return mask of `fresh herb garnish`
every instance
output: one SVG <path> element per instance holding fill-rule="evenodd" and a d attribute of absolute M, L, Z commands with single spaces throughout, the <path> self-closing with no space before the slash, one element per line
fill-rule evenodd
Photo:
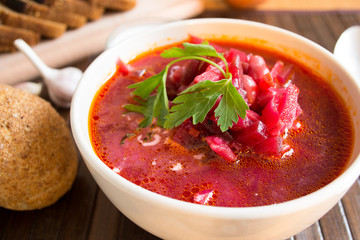
<path fill-rule="evenodd" d="M 120 144 L 120 145 L 124 144 L 124 141 L 128 138 L 135 135 L 134 133 L 128 133 L 121 139 Z"/>
<path fill-rule="evenodd" d="M 187 119 L 193 117 L 193 123 L 196 124 L 203 121 L 208 113 L 215 104 L 217 99 L 221 97 L 219 104 L 215 110 L 215 117 L 219 119 L 217 121 L 220 128 L 223 132 L 229 129 L 232 125 L 238 121 L 239 117 L 245 118 L 246 112 L 249 108 L 244 100 L 232 83 L 232 76 L 229 70 L 228 64 L 222 53 L 218 53 L 215 48 L 205 42 L 201 44 L 183 43 L 184 48 L 173 47 L 164 51 L 161 56 L 165 58 L 177 58 L 166 65 L 165 69 L 159 73 L 141 82 L 128 86 L 135 89 L 132 93 L 136 98 L 139 105 L 131 104 L 124 106 L 127 110 L 143 114 L 146 118 L 139 124 L 142 128 L 150 125 L 155 116 L 157 119 L 157 124 L 165 128 L 172 128 L 178 126 Z M 194 59 L 204 61 L 216 67 L 222 74 L 225 79 L 215 82 L 207 80 L 200 82 L 188 88 L 177 96 L 173 101 L 174 105 L 169 112 L 168 99 L 166 88 L 166 80 L 168 71 L 171 65 L 177 62 L 190 59 Z M 225 64 L 225 70 L 215 62 L 205 57 L 217 57 Z M 151 95 L 156 89 L 156 94 Z"/>

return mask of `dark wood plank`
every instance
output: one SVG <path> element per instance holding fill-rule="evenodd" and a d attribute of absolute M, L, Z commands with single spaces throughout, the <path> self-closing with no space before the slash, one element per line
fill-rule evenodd
<path fill-rule="evenodd" d="M 229 14 L 227 11 L 209 10 L 211 11 L 206 11 L 202 13 L 197 17 L 199 18 L 227 18 Z"/>
<path fill-rule="evenodd" d="M 56 239 L 60 231 L 63 218 L 64 218 L 64 211 L 70 199 L 69 197 L 70 193 L 67 193 L 57 202 L 55 204 L 37 212 L 37 216 L 32 233 L 31 234 L 31 239 L 48 239 L 46 240 Z"/>
<path fill-rule="evenodd" d="M 264 14 L 263 18 L 263 22 L 270 25 L 279 27 L 283 27 L 281 25 L 280 19 L 275 15 L 271 14 Z"/>
<path fill-rule="evenodd" d="M 298 27 L 297 21 L 293 14 L 287 13 L 281 13 L 277 15 L 274 15 L 278 18 L 279 26 L 280 27 L 295 33 L 299 34 L 303 36 L 302 30 L 303 29 Z"/>
<path fill-rule="evenodd" d="M 88 234 L 90 223 L 92 218 L 94 202 L 95 202 L 96 196 L 98 189 L 97 185 L 90 174 L 83 161 L 80 161 L 79 170 L 78 175 L 70 193 L 69 199 L 70 197 L 69 203 L 64 211 L 64 216 L 61 227 L 58 237 L 59 240 L 78 239 L 76 240 L 86 239 Z"/>
<path fill-rule="evenodd" d="M 9 220 L 11 217 L 12 211 L 2 208 L 0 208 L 0 239 L 3 239 L 4 234 L 6 234 L 6 230 L 8 225 Z"/>
<path fill-rule="evenodd" d="M 360 25 L 360 13 L 355 15 L 354 16 L 356 22 L 356 25 Z"/>
<path fill-rule="evenodd" d="M 316 222 L 316 223 L 312 225 L 303 231 L 298 234 L 294 237 L 294 240 L 322 240 L 323 238 L 320 227 L 319 222 Z"/>
<path fill-rule="evenodd" d="M 50 206 L 40 210 L 26 211 L 16 211 L 1 209 L 0 214 L 1 218 L 0 239 L 24 239 L 28 238 L 33 239 L 56 239 L 56 235 L 58 234 L 61 223 L 63 216 L 63 210 L 65 205 L 68 200 L 68 192 L 60 199 L 54 204 Z"/>
<path fill-rule="evenodd" d="M 339 12 L 338 15 L 339 20 L 345 27 L 346 28 L 351 27 L 351 26 L 360 24 L 360 21 L 359 23 L 358 18 L 360 14 L 360 13 L 356 14 L 348 14 L 345 12 Z"/>
<path fill-rule="evenodd" d="M 301 35 L 319 44 L 321 43 L 321 40 L 317 34 L 315 34 L 317 29 L 314 28 L 312 20 L 312 16 L 309 14 L 297 14 L 293 16 L 300 35 Z"/>
<path fill-rule="evenodd" d="M 243 19 L 249 20 L 262 23 L 266 23 L 265 22 L 264 14 L 260 12 L 254 11 L 243 11 L 243 15 L 242 13 L 241 17 Z"/>
<path fill-rule="evenodd" d="M 332 239 L 351 240 L 352 238 L 351 234 L 349 230 L 349 226 L 347 222 L 346 217 L 343 212 L 342 202 L 339 202 L 336 206 L 329 211 L 325 216 L 320 219 L 320 224 L 322 233 L 325 239 Z"/>
<path fill-rule="evenodd" d="M 324 19 L 324 14 L 311 14 L 310 17 L 311 25 L 313 30 L 313 34 L 317 36 L 318 42 L 320 45 L 331 52 L 333 52 L 334 45 L 336 40 L 330 30 L 332 22 L 337 20 L 334 20 L 330 22 L 326 22 Z"/>
<path fill-rule="evenodd" d="M 339 18 L 339 16 L 340 15 L 336 14 L 326 13 L 328 14 L 324 14 L 323 18 L 324 22 L 328 25 L 328 31 L 332 34 L 334 39 L 338 39 L 342 33 L 347 27 L 348 26 L 344 26 L 344 25 Z"/>
<path fill-rule="evenodd" d="M 360 180 L 358 179 L 357 181 L 343 198 L 342 200 L 343 206 L 345 213 L 353 238 L 354 239 L 360 239 L 360 186 Z"/>
<path fill-rule="evenodd" d="M 118 239 L 118 230 L 120 223 L 121 214 L 109 200 L 101 190 L 99 190 L 97 196 L 95 208 L 93 218 L 90 229 L 89 234 L 89 240 L 107 239 L 111 240 L 112 239 Z"/>
<path fill-rule="evenodd" d="M 15 211 L 7 210 L 5 211 L 9 211 L 9 218 L 7 219 L 6 230 L 3 235 L 2 238 L 3 240 L 24 239 L 28 239 L 32 232 L 34 225 L 34 223 L 36 220 L 37 211 Z"/>
<path fill-rule="evenodd" d="M 142 229 L 122 214 L 121 214 L 119 230 L 119 235 L 118 239 L 121 240 L 129 240 L 127 239 L 136 240 L 159 240 L 161 239 L 153 235 Z"/>

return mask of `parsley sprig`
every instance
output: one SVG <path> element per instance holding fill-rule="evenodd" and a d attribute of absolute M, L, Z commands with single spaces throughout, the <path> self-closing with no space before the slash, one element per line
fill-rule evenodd
<path fill-rule="evenodd" d="M 141 82 L 129 86 L 129 88 L 134 88 L 132 95 L 136 97 L 138 104 L 129 104 L 125 106 L 126 110 L 143 114 L 145 118 L 140 124 L 142 128 L 150 125 L 154 117 L 157 118 L 157 124 L 165 128 L 172 128 L 178 126 L 187 119 L 192 117 L 194 125 L 204 121 L 205 117 L 215 104 L 218 98 L 222 97 L 214 112 L 219 126 L 223 132 L 229 129 L 232 125 L 238 121 L 239 117 L 245 118 L 246 112 L 249 108 L 244 100 L 232 83 L 232 78 L 227 61 L 222 53 L 218 53 L 214 47 L 205 42 L 201 44 L 194 44 L 183 42 L 183 48 L 175 47 L 166 50 L 160 55 L 165 58 L 177 58 L 172 61 L 159 73 Z M 194 59 L 206 62 L 216 67 L 222 74 L 224 79 L 215 82 L 208 80 L 202 81 L 191 86 L 179 94 L 173 101 L 174 104 L 169 111 L 168 98 L 166 88 L 166 79 L 170 66 L 180 61 Z M 219 58 L 225 65 L 225 70 L 215 62 L 205 57 L 214 57 Z M 151 94 L 156 91 L 156 94 Z"/>

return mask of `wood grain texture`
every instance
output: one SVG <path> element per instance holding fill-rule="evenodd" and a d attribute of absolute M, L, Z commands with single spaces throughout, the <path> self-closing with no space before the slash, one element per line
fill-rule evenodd
<path fill-rule="evenodd" d="M 349 191 L 349 193 L 343 197 L 342 202 L 345 216 L 346 216 L 353 239 L 360 239 L 360 186 L 360 181 L 358 180 Z"/>

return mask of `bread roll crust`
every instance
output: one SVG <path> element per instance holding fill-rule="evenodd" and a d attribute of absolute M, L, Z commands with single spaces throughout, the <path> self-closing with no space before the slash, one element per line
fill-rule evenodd
<path fill-rule="evenodd" d="M 53 204 L 71 188 L 77 172 L 78 162 L 77 153 L 68 126 L 64 120 L 49 103 L 39 97 L 32 95 L 21 90 L 4 85 L 0 85 L 0 202 L 0 206 L 10 209 L 17 210 L 28 210 L 39 209 Z"/>

